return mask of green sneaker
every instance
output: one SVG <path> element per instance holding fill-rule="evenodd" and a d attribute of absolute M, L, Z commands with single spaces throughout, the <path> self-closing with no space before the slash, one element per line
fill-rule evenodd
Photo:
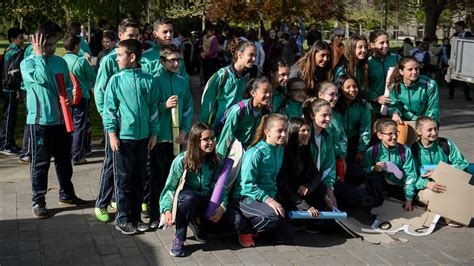
<path fill-rule="evenodd" d="M 117 209 L 117 206 L 116 202 L 112 201 L 111 200 L 110 206 L 115 209 Z"/>
<path fill-rule="evenodd" d="M 106 208 L 95 208 L 95 211 L 96 219 L 101 222 L 107 223 L 110 219 L 110 217 L 108 213 Z"/>
<path fill-rule="evenodd" d="M 141 208 L 143 213 L 144 212 L 148 212 L 148 204 L 146 203 L 142 203 Z"/>

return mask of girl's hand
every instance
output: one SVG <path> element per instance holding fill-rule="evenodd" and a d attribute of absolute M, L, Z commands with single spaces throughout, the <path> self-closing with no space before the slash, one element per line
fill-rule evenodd
<path fill-rule="evenodd" d="M 31 35 L 31 44 L 34 52 L 36 56 L 40 56 L 43 55 L 43 47 L 46 42 L 46 38 L 43 38 L 43 34 L 40 34 L 36 33 L 35 35 Z"/>
<path fill-rule="evenodd" d="M 388 96 L 380 95 L 382 96 L 378 96 L 376 99 L 376 103 L 377 102 L 381 105 L 388 105 L 392 102 L 391 101 Z"/>
<path fill-rule="evenodd" d="M 172 226 L 172 214 L 170 210 L 166 210 L 168 211 L 165 211 L 165 222 L 169 227 Z"/>
<path fill-rule="evenodd" d="M 303 186 L 300 186 L 297 193 L 301 196 L 306 196 L 309 190 L 307 187 L 302 185 Z"/>
<path fill-rule="evenodd" d="M 147 148 L 149 149 L 147 150 L 151 150 L 155 147 L 157 140 L 157 136 L 151 136 L 149 139 Z"/>
<path fill-rule="evenodd" d="M 403 205 L 404 210 L 407 211 L 411 211 L 413 210 L 412 201 L 410 200 L 406 200 L 404 204 Z"/>
<path fill-rule="evenodd" d="M 213 215 L 213 216 L 210 217 L 209 220 L 215 223 L 217 223 L 221 218 L 224 212 L 224 210 L 222 206 L 219 206 L 215 211 Z"/>
<path fill-rule="evenodd" d="M 363 161 L 365 157 L 365 153 L 361 152 L 357 152 L 356 156 L 355 157 L 355 161 L 357 164 L 361 164 Z"/>
<path fill-rule="evenodd" d="M 313 217 L 317 217 L 319 216 L 319 212 L 316 208 L 312 207 L 308 209 L 308 212 L 310 212 L 312 216 Z"/>
<path fill-rule="evenodd" d="M 426 178 L 430 178 L 433 172 L 432 170 L 427 170 L 426 174 L 420 175 L 421 177 Z"/>
<path fill-rule="evenodd" d="M 427 184 L 427 188 L 436 193 L 443 193 L 445 192 L 447 187 L 445 185 L 434 182 L 428 182 Z"/>
<path fill-rule="evenodd" d="M 394 113 L 392 116 L 392 120 L 393 120 L 399 124 L 401 125 L 405 123 L 403 121 L 402 118 L 398 115 L 400 114 Z"/>
<path fill-rule="evenodd" d="M 374 167 L 374 171 L 379 172 L 383 171 L 383 170 L 385 167 L 385 162 L 377 162 Z"/>
<path fill-rule="evenodd" d="M 334 207 L 337 207 L 337 201 L 333 191 L 332 188 L 327 188 L 326 195 L 329 201 L 326 201 L 327 206 L 331 209 Z"/>
<path fill-rule="evenodd" d="M 285 212 L 283 207 L 275 200 L 270 197 L 264 202 L 268 205 L 274 210 L 276 214 L 282 217 L 285 217 Z"/>

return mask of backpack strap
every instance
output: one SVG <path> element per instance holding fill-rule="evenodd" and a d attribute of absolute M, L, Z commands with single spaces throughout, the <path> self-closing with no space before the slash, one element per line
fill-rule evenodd
<path fill-rule="evenodd" d="M 245 104 L 243 101 L 241 101 L 237 103 L 239 105 L 239 109 L 240 113 L 239 111 L 238 121 L 240 124 L 240 122 L 243 118 L 245 114 L 246 105 Z"/>
<path fill-rule="evenodd" d="M 380 143 L 376 143 L 373 147 L 372 154 L 372 159 L 374 163 L 376 163 L 377 155 L 378 157 L 379 150 L 380 146 L 379 148 Z"/>
<path fill-rule="evenodd" d="M 398 148 L 400 156 L 401 156 L 402 162 L 404 164 L 406 160 L 404 145 L 397 143 Z"/>

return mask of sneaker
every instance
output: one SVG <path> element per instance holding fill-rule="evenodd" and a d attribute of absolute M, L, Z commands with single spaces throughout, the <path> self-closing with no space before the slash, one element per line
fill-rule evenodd
<path fill-rule="evenodd" d="M 49 215 L 47 210 L 45 206 L 43 205 L 35 204 L 32 209 L 34 216 L 39 219 L 43 219 L 48 218 Z"/>
<path fill-rule="evenodd" d="M 321 225 L 314 221 L 310 220 L 305 226 L 304 231 L 308 233 L 315 234 L 316 234 L 320 233 Z"/>
<path fill-rule="evenodd" d="M 255 247 L 255 243 L 253 239 L 253 235 L 252 233 L 246 234 L 240 233 L 239 236 L 239 242 L 241 246 L 246 248 Z"/>
<path fill-rule="evenodd" d="M 207 237 L 206 233 L 202 230 L 201 226 L 196 224 L 193 220 L 189 225 L 194 235 L 195 239 L 199 242 L 204 243 L 207 241 Z"/>
<path fill-rule="evenodd" d="M 14 156 L 18 156 L 20 153 L 20 151 L 14 148 L 5 148 L 1 150 L 0 149 L 0 153 L 6 155 Z"/>
<path fill-rule="evenodd" d="M 138 231 L 141 232 L 145 232 L 149 230 L 150 228 L 150 226 L 148 224 L 141 221 L 139 221 L 136 226 Z"/>
<path fill-rule="evenodd" d="M 27 164 L 31 163 L 31 158 L 28 156 L 21 156 L 23 157 L 19 157 L 19 163 L 26 164 Z"/>
<path fill-rule="evenodd" d="M 107 223 L 110 219 L 110 217 L 108 213 L 106 208 L 95 208 L 95 211 L 96 219 L 101 222 Z"/>
<path fill-rule="evenodd" d="M 73 159 L 72 164 L 75 165 L 80 165 L 87 164 L 88 161 L 84 158 L 82 158 L 78 161 L 74 161 Z"/>
<path fill-rule="evenodd" d="M 131 223 L 116 223 L 115 228 L 123 234 L 126 235 L 132 235 L 136 233 L 138 228 Z"/>
<path fill-rule="evenodd" d="M 174 236 L 172 247 L 170 251 L 170 255 L 174 257 L 180 257 L 184 256 L 184 251 L 183 249 L 184 243 L 185 242 L 181 241 L 175 237 Z"/>
<path fill-rule="evenodd" d="M 151 221 L 149 227 L 150 229 L 154 230 L 158 228 L 160 223 L 159 221 Z"/>
<path fill-rule="evenodd" d="M 117 205 L 116 202 L 112 201 L 111 202 L 110 204 L 111 208 L 116 209 L 117 209 Z"/>
<path fill-rule="evenodd" d="M 82 155 L 85 157 L 91 156 L 93 153 L 91 150 L 85 150 L 87 151 L 83 151 Z"/>
<path fill-rule="evenodd" d="M 66 206 L 72 206 L 70 205 L 76 206 L 80 206 L 87 205 L 90 203 L 87 201 L 83 200 L 76 196 L 75 196 L 70 199 L 64 200 L 66 199 L 59 199 L 59 205 Z"/>

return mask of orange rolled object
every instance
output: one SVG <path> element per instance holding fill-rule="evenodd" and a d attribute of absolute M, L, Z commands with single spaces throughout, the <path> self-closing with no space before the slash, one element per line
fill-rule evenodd
<path fill-rule="evenodd" d="M 60 102 L 63 116 L 67 132 L 72 132 L 74 131 L 74 127 L 72 118 L 70 110 L 66 103 L 67 95 L 65 85 L 64 75 L 61 73 L 59 73 L 55 75 L 55 76 L 58 87 Z"/>
<path fill-rule="evenodd" d="M 336 174 L 339 178 L 341 182 L 344 182 L 345 178 L 344 163 L 344 159 L 340 158 L 336 158 Z"/>
<path fill-rule="evenodd" d="M 399 144 L 406 145 L 408 140 L 408 133 L 409 127 L 406 123 L 404 124 L 398 124 L 397 130 L 399 131 L 399 135 L 398 136 L 397 141 Z"/>

